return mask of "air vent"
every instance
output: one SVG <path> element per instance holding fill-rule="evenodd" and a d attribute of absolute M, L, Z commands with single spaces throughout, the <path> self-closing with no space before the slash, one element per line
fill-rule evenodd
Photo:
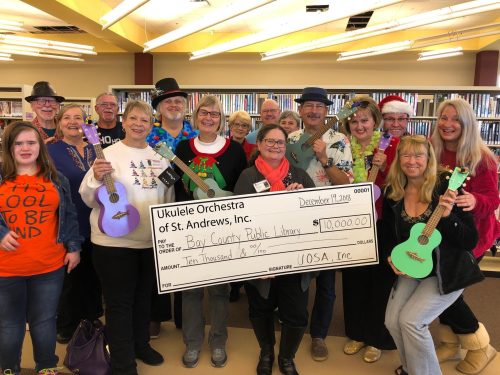
<path fill-rule="evenodd" d="M 372 14 L 373 16 L 373 11 L 371 11 L 364 13 L 360 14 L 350 17 L 347 24 L 346 31 L 356 30 L 359 29 L 366 28 L 369 21 L 370 21 Z"/>
<path fill-rule="evenodd" d="M 306 12 L 325 12 L 329 10 L 329 5 L 327 4 L 325 5 L 306 5 Z"/>
<path fill-rule="evenodd" d="M 34 26 L 32 27 L 36 30 L 35 31 L 31 31 L 32 34 L 62 34 L 60 33 L 67 34 L 80 33 L 84 33 L 86 32 L 82 30 L 75 26 Z"/>

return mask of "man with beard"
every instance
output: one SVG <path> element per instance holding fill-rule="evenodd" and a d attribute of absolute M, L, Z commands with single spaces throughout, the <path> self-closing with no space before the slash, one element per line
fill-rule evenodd
<path fill-rule="evenodd" d="M 306 171 L 313 180 L 316 186 L 323 186 L 347 184 L 353 181 L 352 166 L 352 156 L 348 139 L 341 133 L 330 129 L 313 143 L 313 149 L 316 156 L 309 164 Z M 311 314 L 310 331 L 312 340 L 311 353 L 313 359 L 317 361 L 325 361 L 328 357 L 328 351 L 325 341 L 333 314 L 333 307 L 335 299 L 335 270 L 324 270 L 319 272 L 316 281 L 316 291 L 313 309 Z M 299 113 L 305 128 L 289 134 L 288 141 L 295 144 L 305 132 L 310 135 L 314 135 L 325 122 L 327 107 L 334 103 L 328 99 L 326 90 L 318 87 L 305 87 L 302 92 L 301 97 L 295 100 L 299 105 Z"/>
<path fill-rule="evenodd" d="M 98 129 L 101 136 L 101 143 L 103 149 L 117 142 L 125 137 L 125 134 L 121 122 L 117 121 L 118 107 L 117 97 L 114 94 L 106 92 L 97 96 L 95 110 L 99 116 L 97 123 Z"/>
<path fill-rule="evenodd" d="M 180 90 L 177 81 L 173 78 L 165 78 L 155 83 L 155 88 L 152 93 L 152 106 L 155 110 L 159 118 L 160 124 L 155 125 L 147 138 L 148 143 L 153 147 L 160 142 L 165 142 L 174 152 L 177 146 L 180 141 L 192 138 L 197 135 L 197 131 L 193 129 L 190 123 L 184 119 L 187 109 L 187 93 Z"/>
<path fill-rule="evenodd" d="M 268 98 L 264 100 L 261 106 L 260 112 L 260 116 L 262 123 L 262 127 L 267 125 L 274 124 L 279 124 L 279 119 L 281 112 L 281 110 L 278 103 L 273 99 Z M 248 143 L 255 144 L 257 135 L 259 129 L 256 129 L 247 135 L 246 139 Z"/>
<path fill-rule="evenodd" d="M 180 90 L 177 81 L 173 78 L 165 78 L 155 83 L 155 88 L 152 92 L 152 107 L 156 110 L 156 114 L 159 119 L 160 123 L 154 125 L 146 140 L 154 148 L 157 143 L 162 142 L 169 146 L 174 153 L 180 141 L 195 137 L 199 133 L 191 127 L 190 122 L 184 119 L 187 109 L 187 93 Z M 158 294 L 155 286 L 152 292 L 151 305 L 150 338 L 158 338 L 160 334 L 161 322 L 172 319 L 170 294 Z M 182 292 L 174 292 L 174 320 L 177 328 L 182 328 Z"/>
<path fill-rule="evenodd" d="M 31 95 L 25 98 L 31 105 L 32 110 L 35 112 L 36 116 L 32 122 L 37 128 L 46 144 L 57 140 L 56 129 L 56 123 L 55 118 L 60 108 L 60 103 L 64 101 L 64 97 L 57 95 L 55 91 L 49 83 L 45 81 L 39 81 L 34 84 Z"/>

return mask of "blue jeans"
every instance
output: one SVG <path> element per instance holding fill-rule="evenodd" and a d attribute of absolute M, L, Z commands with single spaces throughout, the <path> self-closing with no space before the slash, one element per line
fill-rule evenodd
<path fill-rule="evenodd" d="M 326 338 L 333 315 L 333 311 L 335 298 L 335 270 L 322 270 L 316 278 L 316 290 L 314 303 L 311 315 L 310 330 L 310 334 L 312 338 Z"/>
<path fill-rule="evenodd" d="M 56 342 L 56 318 L 58 303 L 63 283 L 65 272 L 65 266 L 57 270 L 43 274 L 30 276 L 0 277 L 0 368 L 4 369 L 10 369 L 16 372 L 20 371 L 21 351 L 26 329 L 26 321 L 29 324 L 33 347 L 36 370 L 47 368 L 56 367 L 59 359 L 55 354 Z"/>
<path fill-rule="evenodd" d="M 438 289 L 437 276 L 422 279 L 412 279 L 405 277 L 398 277 L 397 283 L 391 292 L 386 310 L 385 323 L 396 344 L 402 365 L 404 370 L 412 375 L 440 375 L 441 371 L 428 325 L 434 320 L 461 295 L 464 289 L 441 295 Z"/>

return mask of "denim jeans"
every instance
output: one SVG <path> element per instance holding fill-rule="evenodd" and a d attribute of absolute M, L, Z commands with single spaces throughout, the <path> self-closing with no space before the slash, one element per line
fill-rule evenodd
<path fill-rule="evenodd" d="M 20 371 L 21 352 L 26 330 L 26 322 L 28 322 L 33 345 L 34 357 L 37 371 L 44 368 L 56 367 L 59 359 L 55 354 L 56 342 L 56 314 L 66 268 L 62 267 L 49 273 L 30 276 L 0 277 L 0 368 L 4 369 L 10 369 L 16 372 Z"/>
<path fill-rule="evenodd" d="M 423 279 L 412 279 L 405 277 L 399 277 L 396 284 L 391 293 L 386 310 L 385 323 L 396 344 L 403 368 L 411 375 L 440 375 L 441 371 L 428 325 L 434 320 L 461 295 L 463 289 L 443 295 L 439 294 L 437 277 L 433 276 Z"/>
<path fill-rule="evenodd" d="M 310 334 L 312 338 L 326 338 L 333 315 L 333 311 L 335 298 L 335 270 L 322 270 L 316 278 L 316 290 L 314 303 L 311 315 L 310 330 Z"/>

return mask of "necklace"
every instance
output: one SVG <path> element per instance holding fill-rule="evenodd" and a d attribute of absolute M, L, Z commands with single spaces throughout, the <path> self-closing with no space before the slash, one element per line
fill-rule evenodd
<path fill-rule="evenodd" d="M 373 155 L 373 151 L 378 145 L 379 140 L 381 136 L 381 132 L 375 131 L 373 135 L 369 144 L 365 148 L 364 152 L 361 151 L 362 147 L 355 137 L 351 137 L 351 145 L 353 160 L 353 166 L 354 182 L 365 182 L 368 176 L 367 165 L 366 161 L 367 157 Z"/>

